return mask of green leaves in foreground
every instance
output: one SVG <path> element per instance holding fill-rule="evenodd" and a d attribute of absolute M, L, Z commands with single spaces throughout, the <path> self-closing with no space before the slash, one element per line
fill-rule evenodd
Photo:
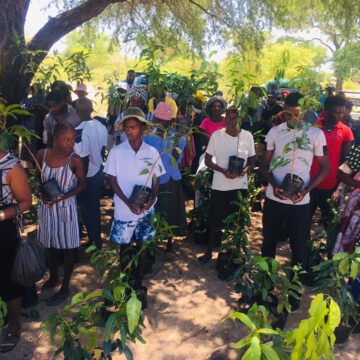
<path fill-rule="evenodd" d="M 137 298 L 135 292 L 132 292 L 131 296 L 129 300 L 126 305 L 126 311 L 128 322 L 128 328 L 131 334 L 134 332 L 137 327 L 138 326 L 140 317 L 142 304 L 141 303 Z"/>

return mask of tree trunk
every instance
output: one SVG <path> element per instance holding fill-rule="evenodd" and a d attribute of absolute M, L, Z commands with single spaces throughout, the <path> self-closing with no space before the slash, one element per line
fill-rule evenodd
<path fill-rule="evenodd" d="M 342 91 L 343 85 L 343 81 L 344 81 L 343 77 L 339 77 L 339 75 L 336 79 L 336 90 L 338 91 Z"/>
<path fill-rule="evenodd" d="M 3 0 L 0 15 L 1 32 L 0 43 L 0 90 L 4 98 L 8 100 L 9 103 L 19 102 L 25 95 L 27 87 L 27 82 L 22 73 L 22 70 L 24 62 L 20 50 L 24 45 L 24 25 L 30 0 L 19 0 L 15 1 L 11 0 Z"/>
<path fill-rule="evenodd" d="M 29 5 L 30 0 L 2 0 L 0 15 L 1 32 L 0 41 L 0 91 L 9 104 L 14 103 L 18 103 L 26 97 L 26 91 L 30 84 L 37 69 L 54 43 L 73 30 L 87 21 L 98 15 L 109 5 L 115 3 L 125 2 L 127 0 L 88 0 L 73 8 L 62 13 L 55 17 L 50 19 L 38 32 L 28 44 L 25 44 L 24 35 L 24 26 Z"/>

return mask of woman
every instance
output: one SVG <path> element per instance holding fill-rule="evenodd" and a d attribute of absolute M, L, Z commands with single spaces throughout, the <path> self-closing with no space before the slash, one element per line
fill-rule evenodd
<path fill-rule="evenodd" d="M 16 207 L 22 213 L 30 208 L 32 201 L 31 190 L 28 181 L 27 175 L 17 159 L 8 153 L 0 150 L 0 231 L 1 235 L 0 268 L 0 298 L 6 302 L 8 313 L 8 327 L 4 337 L 0 345 L 0 353 L 8 352 L 13 350 L 19 341 L 21 331 L 20 320 L 21 299 L 22 287 L 14 283 L 11 279 L 11 275 L 13 264 L 15 258 L 19 240 L 17 234 L 17 229 L 14 222 L 17 212 Z"/>
<path fill-rule="evenodd" d="M 127 101 L 125 109 L 131 107 L 135 107 L 140 108 L 146 115 L 147 111 L 147 104 L 148 94 L 145 86 L 141 85 L 134 86 L 127 92 Z M 125 110 L 118 115 L 115 124 L 116 144 L 122 143 L 127 140 L 126 134 L 122 129 L 121 122 L 124 116 Z"/>
<path fill-rule="evenodd" d="M 207 250 L 205 254 L 199 258 L 200 263 L 208 263 L 212 258 L 212 253 L 216 240 L 216 232 L 223 227 L 223 221 L 227 216 L 236 211 L 236 207 L 233 203 L 238 200 L 238 192 L 241 192 L 243 198 L 246 198 L 248 185 L 247 182 L 247 173 L 254 167 L 255 161 L 255 152 L 253 136 L 247 131 L 239 128 L 238 120 L 239 118 L 239 113 L 236 107 L 232 106 L 226 111 L 225 128 L 214 132 L 210 139 L 205 156 L 205 163 L 207 167 L 214 170 L 210 202 L 210 212 L 209 216 L 210 232 L 210 237 Z M 240 175 L 234 175 L 228 171 L 229 157 L 236 155 L 244 159 L 246 163 Z M 216 163 L 212 160 L 216 158 Z"/>
<path fill-rule="evenodd" d="M 203 120 L 199 128 L 203 130 L 203 134 L 201 137 L 201 141 L 202 145 L 206 147 L 212 134 L 216 131 L 224 128 L 225 124 L 225 120 L 222 115 L 226 109 L 226 101 L 220 96 L 212 96 L 207 102 L 205 106 L 205 111 L 208 117 Z"/>
<path fill-rule="evenodd" d="M 348 154 L 344 163 L 339 167 L 338 176 L 339 181 L 355 189 L 350 195 L 340 220 L 340 227 L 333 252 L 334 254 L 341 251 L 346 251 L 351 254 L 354 251 L 355 247 L 360 245 L 360 145 L 355 145 Z"/>
<path fill-rule="evenodd" d="M 64 260 L 64 274 L 62 284 L 60 290 L 47 300 L 46 305 L 51 306 L 58 305 L 70 295 L 69 283 L 75 260 L 76 251 L 80 244 L 79 229 L 77 211 L 76 195 L 82 192 L 86 187 L 86 181 L 83 163 L 80 157 L 74 153 L 75 131 L 71 124 L 62 123 L 55 125 L 54 134 L 54 148 L 45 149 L 40 151 L 37 156 L 37 160 L 42 168 L 41 177 L 42 184 L 52 179 L 56 180 L 63 195 L 57 199 L 51 202 L 41 199 L 38 211 L 39 222 L 38 233 L 38 238 L 43 245 L 47 248 L 49 259 L 50 277 L 43 287 L 43 289 L 55 287 L 59 282 L 58 273 L 59 255 L 63 252 Z"/>
<path fill-rule="evenodd" d="M 165 168 L 166 173 L 160 177 L 159 202 L 158 200 L 157 207 L 166 220 L 169 226 L 174 226 L 173 230 L 174 236 L 185 236 L 186 225 L 185 201 L 182 189 L 181 179 L 182 177 L 179 168 L 179 164 L 181 161 L 186 143 L 185 137 L 177 138 L 177 134 L 171 129 L 172 121 L 172 108 L 168 103 L 160 102 L 155 109 L 153 122 L 160 125 L 157 129 L 155 133 L 144 137 L 144 141 L 148 144 L 152 146 L 160 153 L 162 162 Z M 173 247 L 172 238 L 168 237 L 167 252 L 173 252 Z M 173 162 L 176 158 L 176 164 Z"/>

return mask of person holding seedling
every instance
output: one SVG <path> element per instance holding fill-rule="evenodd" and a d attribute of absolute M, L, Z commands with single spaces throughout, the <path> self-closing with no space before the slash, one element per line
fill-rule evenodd
<path fill-rule="evenodd" d="M 210 212 L 209 216 L 210 232 L 210 238 L 208 243 L 208 247 L 205 254 L 199 257 L 199 262 L 203 264 L 209 262 L 212 258 L 212 253 L 216 240 L 216 232 L 223 227 L 223 221 L 227 216 L 236 211 L 236 205 L 234 204 L 238 199 L 238 193 L 241 192 L 242 198 L 246 198 L 248 186 L 247 181 L 247 173 L 254 167 L 255 161 L 255 155 L 254 140 L 252 134 L 246 130 L 240 129 L 239 112 L 235 106 L 230 106 L 226 112 L 225 123 L 225 128 L 214 132 L 211 137 L 205 155 L 205 162 L 206 166 L 214 170 L 214 174 L 210 202 Z"/>
<path fill-rule="evenodd" d="M 272 128 L 265 139 L 266 147 L 263 159 L 262 170 L 268 182 L 263 213 L 263 233 L 262 256 L 275 258 L 277 241 L 281 238 L 282 227 L 285 223 L 291 246 L 293 264 L 301 264 L 306 270 L 307 264 L 307 243 L 310 238 L 311 217 L 309 192 L 319 184 L 326 176 L 329 170 L 329 164 L 325 137 L 321 130 L 311 126 L 302 120 L 307 109 L 305 105 L 303 112 L 301 105 L 293 111 L 286 110 L 286 122 Z M 310 169 L 314 157 L 318 161 L 320 169 L 316 176 L 310 179 Z"/>
<path fill-rule="evenodd" d="M 143 243 L 151 239 L 155 233 L 152 223 L 152 218 L 160 184 L 159 177 L 165 174 L 164 166 L 157 150 L 143 141 L 143 133 L 149 121 L 145 119 L 145 115 L 140 108 L 131 107 L 126 110 L 121 123 L 127 136 L 127 140 L 115 147 L 110 151 L 104 171 L 109 175 L 111 186 L 114 192 L 114 219 L 110 234 L 110 240 L 120 245 L 120 263 L 123 268 L 123 257 L 130 246 L 131 240 L 134 234 L 138 242 Z M 136 278 L 133 287 L 140 288 L 144 271 L 145 252 L 142 252 L 139 261 Z"/>
<path fill-rule="evenodd" d="M 344 116 L 346 100 L 342 96 L 336 95 L 331 95 L 326 98 L 324 105 L 324 111 L 317 120 L 317 125 L 323 133 L 326 139 L 328 147 L 330 167 L 328 175 L 311 191 L 310 196 L 311 211 L 313 215 L 318 207 L 320 208 L 323 221 L 326 227 L 332 219 L 331 209 L 328 203 L 328 199 L 338 200 L 341 196 L 343 184 L 339 184 L 337 177 L 338 168 L 351 148 L 354 137 L 351 129 L 341 121 Z M 316 160 L 312 163 L 311 173 L 311 177 L 317 176 L 320 166 Z"/>
<path fill-rule="evenodd" d="M 172 122 L 172 109 L 169 103 L 161 102 L 157 106 L 154 113 L 154 122 L 157 130 L 151 134 L 144 137 L 144 141 L 148 144 L 156 148 L 159 152 L 166 171 L 166 173 L 160 177 L 159 182 L 160 180 L 159 200 L 157 204 L 158 209 L 165 218 L 169 226 L 174 226 L 173 230 L 174 236 L 185 236 L 186 225 L 185 201 L 182 189 L 181 179 L 182 177 L 178 165 L 181 161 L 184 149 L 186 145 L 186 141 L 185 137 L 178 137 L 176 133 L 176 129 L 171 128 Z M 173 252 L 172 238 L 168 238 L 167 248 L 167 252 Z"/>

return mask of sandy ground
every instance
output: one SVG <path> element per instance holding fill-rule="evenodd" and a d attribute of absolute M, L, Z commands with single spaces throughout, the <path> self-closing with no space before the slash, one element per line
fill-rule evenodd
<path fill-rule="evenodd" d="M 216 348 L 239 339 L 244 335 L 244 329 L 237 323 L 231 320 L 221 323 L 222 319 L 232 311 L 236 309 L 236 302 L 238 295 L 232 291 L 232 284 L 220 281 L 217 277 L 215 269 L 215 260 L 204 266 L 199 266 L 196 257 L 203 252 L 203 248 L 192 243 L 191 239 L 176 240 L 175 247 L 175 254 L 170 260 L 161 251 L 158 255 L 153 273 L 147 276 L 146 283 L 148 290 L 148 307 L 144 312 L 146 329 L 142 332 L 147 344 L 138 343 L 131 346 L 136 360 L 206 360 Z M 40 335 L 40 322 L 28 322 L 24 321 L 22 338 L 16 349 L 10 354 L 0 356 L 1 360 L 31 359 L 38 360 L 49 359 L 54 348 L 50 345 L 49 336 L 45 334 Z M 94 270 L 83 260 L 75 269 L 71 284 L 73 293 L 81 290 L 88 292 L 95 289 L 98 284 L 98 280 Z M 336 349 L 336 357 L 343 360 L 360 359 L 360 335 L 353 335 L 345 346 Z M 261 242 L 261 213 L 256 213 L 252 215 L 251 244 L 255 251 Z M 305 291 L 300 308 L 288 318 L 287 326 L 295 325 L 300 320 L 306 316 L 306 310 L 312 295 Z M 107 229 L 111 218 L 109 201 L 104 201 L 104 232 Z M 286 261 L 289 250 L 288 244 L 281 243 L 278 250 L 279 260 Z M 47 307 L 42 300 L 39 307 L 42 319 L 58 309 L 53 307 Z M 114 353 L 113 359 L 124 359 L 124 357 Z M 40 294 L 41 300 L 46 298 L 51 294 Z"/>

